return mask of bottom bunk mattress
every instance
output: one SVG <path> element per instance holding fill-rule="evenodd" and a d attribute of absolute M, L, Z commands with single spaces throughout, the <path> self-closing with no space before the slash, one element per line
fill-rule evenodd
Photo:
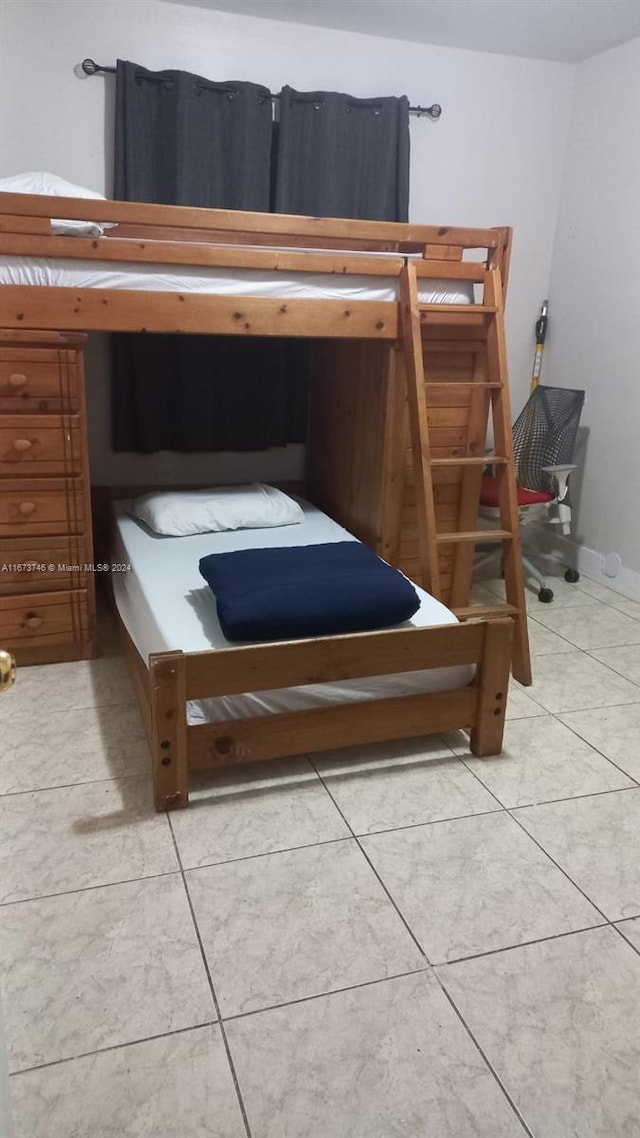
<path fill-rule="evenodd" d="M 127 513 L 127 502 L 115 504 L 112 549 L 114 599 L 121 619 L 145 663 L 150 654 L 172 650 L 192 652 L 235 647 L 222 634 L 213 594 L 200 575 L 199 560 L 209 554 L 248 549 L 302 546 L 358 540 L 310 503 L 301 501 L 305 517 L 301 524 L 167 538 L 154 533 Z M 190 701 L 187 706 L 188 724 L 224 721 L 399 696 L 464 688 L 473 678 L 474 670 L 470 665 L 363 678 Z M 456 617 L 441 603 L 415 585 L 421 607 L 403 627 L 425 627 L 457 623 Z"/>

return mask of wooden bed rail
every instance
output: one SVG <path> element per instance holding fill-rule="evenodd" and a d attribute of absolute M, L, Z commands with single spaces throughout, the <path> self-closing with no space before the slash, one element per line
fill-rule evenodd
<path fill-rule="evenodd" d="M 465 728 L 474 729 L 478 700 L 477 692 L 471 687 L 465 690 L 422 694 L 270 715 L 247 719 L 187 727 L 188 756 L 187 769 L 202 771 L 218 767 L 254 762 L 357 745 L 402 739 Z M 502 745 L 498 742 L 488 745 L 487 755 L 497 753 Z"/>
<path fill-rule="evenodd" d="M 295 216 L 150 204 L 0 193 L 0 256 L 58 258 L 110 264 L 114 267 L 161 265 L 200 267 L 205 275 L 215 269 L 296 272 L 400 278 L 408 254 L 414 254 L 418 277 L 486 285 L 490 271 L 497 266 L 506 280 L 511 234 L 509 228 L 479 229 Z M 193 292 L 186 280 L 183 292 L 142 288 L 110 288 L 7 284 L 0 286 L 0 327 L 62 331 L 160 332 L 398 340 L 398 301 L 382 300 L 252 297 Z M 95 238 L 52 235 L 51 217 L 113 224 L 106 236 Z M 437 323 L 475 326 L 483 321 L 471 305 L 457 305 L 452 313 L 442 304 L 423 317 Z M 481 250 L 481 260 L 463 261 L 464 252 Z"/>
<path fill-rule="evenodd" d="M 501 749 L 509 675 L 510 646 L 513 626 L 508 618 L 418 629 L 413 628 L 195 653 L 170 652 L 153 655 L 149 658 L 147 716 L 152 751 L 155 801 L 158 809 L 184 808 L 188 803 L 188 770 L 199 770 L 380 740 L 390 740 L 462 728 L 470 728 L 472 752 L 479 755 L 497 754 Z M 237 720 L 186 726 L 186 701 L 229 695 L 474 663 L 477 672 L 468 688 L 398 697 Z M 128 650 L 141 691 L 145 688 L 144 664 L 129 641 Z"/>
<path fill-rule="evenodd" d="M 437 667 L 457 666 L 476 663 L 481 659 L 486 623 L 469 621 L 463 625 L 452 624 L 434 627 L 397 629 L 190 653 L 185 656 L 185 686 L 187 700 L 329 682 L 431 668 L 437 658 Z"/>
<path fill-rule="evenodd" d="M 272 271 L 347 274 L 388 277 L 399 276 L 405 262 L 404 257 L 361 253 L 356 256 L 347 252 L 328 252 L 318 249 L 303 252 L 284 249 L 264 249 L 200 243 L 194 241 L 136 240 L 110 237 L 96 238 L 26 234 L 0 230 L 0 254 L 90 260 L 112 263 L 163 264 L 199 266 L 206 268 L 236 268 Z M 417 260 L 416 265 L 419 277 L 484 283 L 488 271 L 482 262 Z"/>
<path fill-rule="evenodd" d="M 45 235 L 49 232 L 47 222 L 51 217 L 132 226 L 215 233 L 220 241 L 225 233 L 232 244 L 239 240 L 238 234 L 272 238 L 272 244 L 287 245 L 287 239 L 321 238 L 328 245 L 345 240 L 362 242 L 373 250 L 393 243 L 403 247 L 412 246 L 418 251 L 441 246 L 450 248 L 499 250 L 506 244 L 510 230 L 503 228 L 468 228 L 444 226 L 427 226 L 404 223 L 301 216 L 95 199 L 84 199 L 5 193 L 0 193 L 0 231 L 31 233 Z"/>
<path fill-rule="evenodd" d="M 25 285 L 0 285 L 0 327 L 7 329 L 49 329 L 57 331 L 93 331 L 233 335 L 344 339 L 397 340 L 399 335 L 398 306 L 396 302 L 299 299 L 169 292 Z M 452 318 L 473 320 L 473 313 L 468 305 L 462 315 L 455 311 Z"/>

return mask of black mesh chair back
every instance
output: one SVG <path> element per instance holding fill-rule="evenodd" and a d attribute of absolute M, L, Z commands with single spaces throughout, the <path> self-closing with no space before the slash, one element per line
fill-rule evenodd
<path fill-rule="evenodd" d="M 571 464 L 579 422 L 585 398 L 584 391 L 538 385 L 514 424 L 513 435 L 516 478 L 518 485 L 526 489 L 556 494 L 557 485 L 552 475 L 544 472 L 543 467 L 547 466 Z"/>

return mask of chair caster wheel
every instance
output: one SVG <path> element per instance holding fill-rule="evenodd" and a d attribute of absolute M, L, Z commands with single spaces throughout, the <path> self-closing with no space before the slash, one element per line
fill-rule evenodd
<path fill-rule="evenodd" d="M 543 603 L 552 603 L 554 595 L 552 590 L 546 587 L 542 587 L 539 591 L 538 596 L 539 601 Z"/>
<path fill-rule="evenodd" d="M 580 574 L 576 569 L 569 568 L 565 571 L 564 578 L 568 583 L 577 583 L 580 579 Z"/>

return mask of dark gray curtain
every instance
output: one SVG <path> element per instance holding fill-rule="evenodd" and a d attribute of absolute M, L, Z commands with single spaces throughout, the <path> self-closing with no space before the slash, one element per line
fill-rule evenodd
<path fill-rule="evenodd" d="M 151 72 L 137 65 L 118 60 L 116 84 L 115 197 L 119 199 L 259 211 L 270 210 L 270 166 L 272 119 L 271 94 L 267 88 L 247 82 L 216 83 L 182 71 Z"/>
<path fill-rule="evenodd" d="M 149 453 L 160 450 L 182 451 L 251 451 L 306 441 L 308 348 L 306 340 L 271 339 L 265 343 L 260 337 L 182 336 L 155 334 L 118 336 L 116 386 L 118 392 L 116 422 L 121 443 L 116 449 Z"/>
<path fill-rule="evenodd" d="M 409 102 L 407 98 L 356 99 L 344 94 L 325 92 L 303 93 L 286 86 L 281 92 L 275 204 L 275 212 L 380 220 L 407 221 L 409 196 Z"/>
<path fill-rule="evenodd" d="M 115 450 L 151 452 L 164 449 L 183 451 L 254 450 L 306 440 L 308 351 L 304 342 L 256 338 L 119 334 L 113 337 L 112 424 Z M 115 198 L 130 200 L 262 211 L 270 209 L 272 114 L 270 93 L 265 87 L 243 82 L 215 83 L 181 71 L 150 72 L 136 64 L 118 61 L 116 87 Z"/>

